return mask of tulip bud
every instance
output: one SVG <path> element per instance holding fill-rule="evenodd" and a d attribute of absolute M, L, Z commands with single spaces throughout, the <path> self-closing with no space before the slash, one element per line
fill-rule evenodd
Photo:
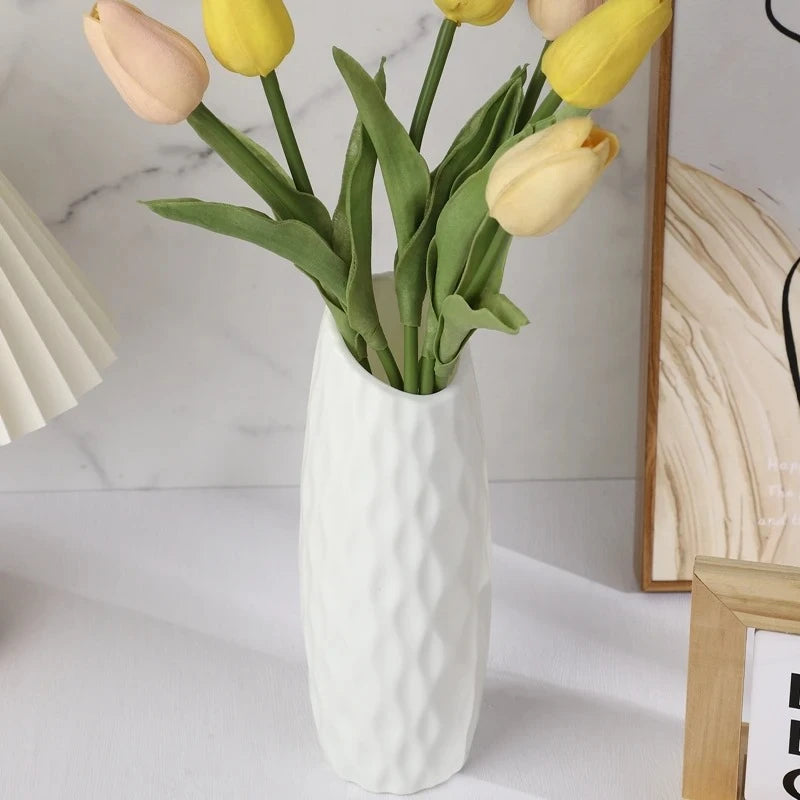
<path fill-rule="evenodd" d="M 554 41 L 545 54 L 542 63 L 543 70 L 554 90 L 567 102 L 580 108 L 596 108 L 609 102 L 624 88 L 656 41 L 668 27 L 672 17 L 672 0 L 608 0 L 579 21 Z"/>
<path fill-rule="evenodd" d="M 500 157 L 493 168 L 487 185 L 486 200 L 490 215 L 509 233 L 516 236 L 541 236 L 551 232 L 563 224 L 584 200 L 600 176 L 619 152 L 619 143 L 615 135 L 598 127 L 587 117 L 575 117 L 558 123 L 521 141 Z"/>
<path fill-rule="evenodd" d="M 447 18 L 459 24 L 466 23 L 478 26 L 485 26 L 493 24 L 501 19 L 509 10 L 513 4 L 514 0 L 435 0 L 436 4 L 444 13 Z"/>
<path fill-rule="evenodd" d="M 275 70 L 292 49 L 295 39 L 294 27 L 290 16 L 282 0 L 203 0 L 203 12 L 205 31 L 211 49 L 218 61 L 228 70 L 246 76 L 267 76 Z"/>
<path fill-rule="evenodd" d="M 534 24 L 539 28 L 546 39 L 552 41 L 562 34 L 589 13 L 602 4 L 603 0 L 528 0 L 529 13 Z"/>
<path fill-rule="evenodd" d="M 91 13 L 84 17 L 84 31 L 90 45 L 102 68 L 122 97 L 136 114 L 148 121 L 160 124 L 174 124 L 184 120 L 201 102 L 210 78 L 206 61 L 197 48 L 186 38 L 172 29 L 147 16 L 134 6 L 122 0 L 98 0 Z"/>

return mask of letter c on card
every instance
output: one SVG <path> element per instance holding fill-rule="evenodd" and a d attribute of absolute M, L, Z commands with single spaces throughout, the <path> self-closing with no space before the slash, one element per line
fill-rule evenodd
<path fill-rule="evenodd" d="M 786 774 L 784 778 L 783 785 L 785 790 L 788 795 L 796 800 L 800 800 L 800 792 L 796 787 L 796 782 L 800 774 L 800 769 L 797 769 Z"/>

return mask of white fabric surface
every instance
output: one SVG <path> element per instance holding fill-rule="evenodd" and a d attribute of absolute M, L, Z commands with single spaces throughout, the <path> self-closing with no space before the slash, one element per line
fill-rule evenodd
<path fill-rule="evenodd" d="M 297 491 L 292 489 L 0 495 L 0 799 L 11 800 L 144 800 L 357 799 L 369 795 L 337 779 L 321 760 L 307 701 L 296 572 Z M 495 539 L 518 548 L 495 546 L 493 631 L 487 689 L 472 756 L 461 776 L 423 795 L 444 800 L 501 800 L 527 797 L 542 800 L 675 800 L 680 797 L 682 727 L 688 635 L 688 596 L 644 596 L 631 591 L 630 560 L 623 564 L 626 530 L 610 530 L 632 509 L 633 483 L 623 481 L 606 483 L 508 484 L 493 487 Z M 531 553 L 574 569 L 577 575 L 530 558 Z"/>

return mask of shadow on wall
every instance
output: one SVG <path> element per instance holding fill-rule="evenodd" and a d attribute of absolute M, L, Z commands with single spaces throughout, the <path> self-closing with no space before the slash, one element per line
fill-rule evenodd
<path fill-rule="evenodd" d="M 543 481 L 526 484 L 524 496 L 517 483 L 495 483 L 491 485 L 493 536 L 497 544 L 619 591 L 638 592 L 639 588 L 634 571 L 636 488 L 635 480 L 614 480 L 562 481 Z"/>

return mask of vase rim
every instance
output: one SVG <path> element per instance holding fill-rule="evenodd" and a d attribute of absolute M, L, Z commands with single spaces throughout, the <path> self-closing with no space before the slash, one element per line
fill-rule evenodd
<path fill-rule="evenodd" d="M 465 346 L 460 355 L 458 364 L 450 383 L 443 389 L 429 395 L 414 394 L 393 387 L 380 378 L 365 370 L 357 361 L 347 346 L 337 327 L 330 310 L 325 308 L 322 324 L 337 354 L 358 379 L 364 381 L 389 399 L 396 400 L 404 400 L 412 404 L 428 406 L 450 402 L 462 392 L 465 373 L 464 362 L 470 362 L 469 343 Z M 385 280 L 393 277 L 390 272 L 373 276 L 376 279 Z"/>

